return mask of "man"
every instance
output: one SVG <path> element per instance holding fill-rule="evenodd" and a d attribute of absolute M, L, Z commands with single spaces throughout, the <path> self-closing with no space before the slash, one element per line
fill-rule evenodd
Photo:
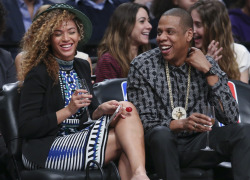
<path fill-rule="evenodd" d="M 145 142 L 147 157 L 150 156 L 155 169 L 160 179 L 180 180 L 180 168 L 189 167 L 213 167 L 219 163 L 226 160 L 232 160 L 234 179 L 239 180 L 248 179 L 250 176 L 249 168 L 250 156 L 250 139 L 249 135 L 250 125 L 237 124 L 238 116 L 238 107 L 227 85 L 227 76 L 219 67 L 211 57 L 205 57 L 199 49 L 194 48 L 190 48 L 193 36 L 193 26 L 192 17 L 184 10 L 178 8 L 174 8 L 164 13 L 161 17 L 158 25 L 157 42 L 159 47 L 148 51 L 138 56 L 132 61 L 130 71 L 128 77 L 128 100 L 132 102 L 138 109 L 145 131 Z M 227 126 L 209 128 L 212 124 L 210 118 L 202 113 L 202 107 L 209 104 L 215 107 L 216 119 L 225 124 Z M 207 131 L 210 131 L 210 147 L 215 150 L 211 152 L 200 151 L 205 148 Z"/>
<path fill-rule="evenodd" d="M 1 48 L 0 49 L 0 92 L 4 84 L 13 82 L 17 81 L 16 74 L 16 70 L 15 65 L 10 53 L 7 51 Z M 9 167 L 9 162 L 11 162 L 8 155 L 7 149 L 0 129 L 0 179 L 3 180 L 7 179 L 11 179 L 11 173 Z M 4 27 L 5 27 L 5 20 L 4 18 L 5 10 L 0 0 L 0 36 L 2 35 Z M 1 130 L 1 126 L 0 128 Z"/>
<path fill-rule="evenodd" d="M 11 52 L 12 57 L 14 60 L 19 51 L 20 43 L 21 40 L 24 34 L 28 29 L 32 22 L 33 17 L 36 12 L 41 5 L 46 4 L 51 4 L 53 3 L 48 0 L 3 0 L 1 1 L 4 7 L 7 12 L 6 17 L 6 27 L 4 32 L 0 39 L 0 47 L 1 47 L 10 52 Z"/>

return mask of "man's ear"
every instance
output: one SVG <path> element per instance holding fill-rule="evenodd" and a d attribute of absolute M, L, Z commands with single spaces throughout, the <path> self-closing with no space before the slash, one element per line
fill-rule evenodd
<path fill-rule="evenodd" d="M 193 39 L 193 30 L 194 29 L 190 28 L 186 31 L 186 37 L 188 42 L 191 42 Z"/>

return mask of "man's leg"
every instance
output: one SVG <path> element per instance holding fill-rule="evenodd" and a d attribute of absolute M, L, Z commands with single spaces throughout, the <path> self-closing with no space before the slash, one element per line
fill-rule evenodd
<path fill-rule="evenodd" d="M 231 159 L 233 170 L 234 180 L 249 180 L 250 178 L 250 142 L 250 124 L 232 124 L 222 127 L 214 127 L 210 134 L 209 146 L 216 151 L 210 152 L 201 151 L 200 149 L 205 147 L 206 139 L 206 133 L 197 134 L 192 137 L 189 137 L 178 139 L 178 150 L 180 154 L 180 163 L 181 167 L 198 167 L 209 168 L 215 167 L 219 163 L 223 161 Z"/>
<path fill-rule="evenodd" d="M 231 160 L 233 170 L 234 180 L 249 180 L 250 178 L 250 129 L 250 125 L 248 124 L 233 124 L 235 125 L 230 125 L 223 127 L 228 133 L 228 139 L 225 140 L 228 141 L 227 146 L 221 145 L 219 150 L 222 150 L 221 154 L 226 149 L 222 147 L 226 147 L 227 153 L 229 153 Z"/>
<path fill-rule="evenodd" d="M 160 179 L 169 180 L 179 180 L 180 178 L 179 158 L 178 157 L 177 145 L 175 136 L 172 133 L 169 128 L 162 126 L 158 126 L 146 133 L 145 136 L 146 153 L 150 155 L 152 159 L 155 170 Z"/>

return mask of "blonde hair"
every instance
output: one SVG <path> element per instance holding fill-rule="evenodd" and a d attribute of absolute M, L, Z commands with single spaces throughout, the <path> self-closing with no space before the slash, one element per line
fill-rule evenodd
<path fill-rule="evenodd" d="M 69 12 L 66 10 L 59 9 L 55 9 L 48 12 L 45 12 L 37 17 L 35 21 L 34 21 L 29 29 L 25 34 L 22 40 L 22 51 L 24 52 L 22 58 L 23 58 L 22 65 L 22 74 L 19 74 L 18 79 L 21 81 L 23 81 L 32 68 L 36 66 L 41 63 L 45 63 L 49 76 L 54 80 L 55 84 L 58 80 L 59 67 L 52 53 L 51 44 L 51 37 L 56 28 L 57 28 L 65 21 L 73 20 L 76 24 L 78 31 L 83 39 L 83 26 L 73 13 Z"/>

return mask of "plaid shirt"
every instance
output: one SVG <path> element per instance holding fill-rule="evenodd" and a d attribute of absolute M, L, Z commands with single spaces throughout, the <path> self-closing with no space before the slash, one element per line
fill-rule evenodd
<path fill-rule="evenodd" d="M 128 100 L 132 102 L 137 108 L 145 130 L 146 131 L 156 126 L 167 126 L 168 128 L 172 118 L 172 109 L 170 103 L 169 93 L 165 70 L 165 62 L 158 47 L 144 53 L 138 56 L 132 61 L 128 78 L 127 90 L 128 92 Z M 187 111 L 187 116 L 189 116 L 193 113 L 197 112 L 202 113 L 202 106 L 209 104 L 215 106 L 216 119 L 226 125 L 227 124 L 236 123 L 238 119 L 238 107 L 237 103 L 233 97 L 227 83 L 228 80 L 226 74 L 221 70 L 217 64 L 211 57 L 207 57 L 207 59 L 212 65 L 216 67 L 216 70 L 219 80 L 214 86 L 209 86 L 203 73 L 192 67 L 191 72 L 190 92 L 189 95 Z M 185 108 L 185 104 L 187 89 L 188 65 L 184 63 L 181 67 L 176 67 L 169 65 L 170 78 L 171 82 L 174 106 L 175 107 L 180 106 Z M 184 131 L 178 134 L 185 137 L 191 133 Z M 221 110 L 219 101 L 220 103 L 221 101 L 224 111 Z"/>

